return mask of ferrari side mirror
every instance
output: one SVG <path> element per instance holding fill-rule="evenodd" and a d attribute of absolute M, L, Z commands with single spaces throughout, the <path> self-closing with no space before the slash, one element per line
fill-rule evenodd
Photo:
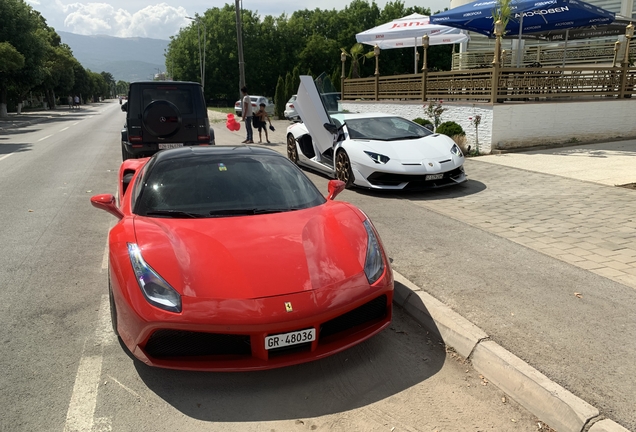
<path fill-rule="evenodd" d="M 116 217 L 121 220 L 124 216 L 120 209 L 116 206 L 116 202 L 115 197 L 111 194 L 102 194 L 91 197 L 91 204 L 95 207 L 106 211 L 110 213 Z"/>
<path fill-rule="evenodd" d="M 330 180 L 328 184 L 328 191 L 329 193 L 327 197 L 328 200 L 334 200 L 337 195 L 345 189 L 345 184 L 343 181 L 339 180 Z"/>

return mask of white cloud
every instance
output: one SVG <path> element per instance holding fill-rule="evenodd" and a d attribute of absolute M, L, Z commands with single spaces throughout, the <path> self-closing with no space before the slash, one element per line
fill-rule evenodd
<path fill-rule="evenodd" d="M 122 8 L 116 8 L 106 3 L 73 3 L 63 4 L 61 0 L 56 0 L 56 4 L 66 15 L 64 22 L 64 28 L 73 33 L 88 35 L 99 34 L 121 37 L 145 37 L 163 39 L 167 39 L 178 32 L 179 28 L 189 24 L 189 20 L 185 19 L 186 9 L 180 6 L 174 7 L 164 3 L 148 6 L 134 12 L 130 12 Z"/>

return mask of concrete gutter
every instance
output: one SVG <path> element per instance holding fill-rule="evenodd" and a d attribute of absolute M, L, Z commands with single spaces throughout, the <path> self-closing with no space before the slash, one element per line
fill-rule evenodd
<path fill-rule="evenodd" d="M 629 432 L 629 430 L 612 421 L 601 416 L 599 410 L 562 387 L 495 342 L 482 330 L 427 293 L 394 270 L 395 285 L 394 304 L 400 306 L 419 323 L 442 339 L 445 344 L 470 361 L 475 370 L 538 418 L 559 432 Z"/>

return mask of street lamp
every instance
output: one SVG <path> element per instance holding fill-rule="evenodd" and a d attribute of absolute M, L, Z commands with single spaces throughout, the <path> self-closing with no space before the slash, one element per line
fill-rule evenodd
<path fill-rule="evenodd" d="M 430 41 L 429 36 L 428 34 L 424 34 L 422 37 L 423 58 L 423 63 L 422 70 L 423 72 L 427 71 L 427 49 L 428 49 L 430 45 Z"/>
<path fill-rule="evenodd" d="M 342 50 L 340 58 L 342 66 L 341 75 L 341 99 L 344 100 L 344 90 L 345 70 L 345 64 L 347 56 L 345 52 L 343 51 Z"/>
<path fill-rule="evenodd" d="M 205 71 L 205 57 L 206 35 L 206 29 L 205 22 L 197 15 L 193 17 L 186 16 L 186 18 L 197 22 L 197 27 L 199 48 L 200 66 L 200 70 L 201 84 L 204 91 Z M 201 39 L 200 24 L 203 24 L 203 51 L 201 45 Z"/>
<path fill-rule="evenodd" d="M 240 4 L 239 5 L 239 0 L 235 0 L 235 10 L 236 16 L 237 36 L 238 54 L 239 66 L 239 89 L 240 90 L 245 86 L 245 82 L 244 59 L 243 52 L 242 29 L 242 25 L 241 18 L 242 8 Z M 240 96 L 241 92 L 239 90 L 239 94 Z"/>
<path fill-rule="evenodd" d="M 426 92 L 427 94 L 427 50 L 430 44 L 430 42 L 428 34 L 424 34 L 422 37 L 423 58 L 422 75 L 422 101 L 426 101 L 427 97 Z"/>
<path fill-rule="evenodd" d="M 630 24 L 626 27 L 626 31 L 625 35 L 626 39 L 625 54 L 623 58 L 623 62 L 625 66 L 629 66 L 629 58 L 630 42 L 634 35 L 634 27 L 632 23 L 630 21 Z"/>

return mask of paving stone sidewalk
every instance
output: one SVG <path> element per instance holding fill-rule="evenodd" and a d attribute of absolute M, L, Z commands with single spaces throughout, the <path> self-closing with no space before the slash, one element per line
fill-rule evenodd
<path fill-rule="evenodd" d="M 497 235 L 550 256 L 624 284 L 636 289 L 636 190 L 595 184 L 533 172 L 527 173 L 521 178 L 524 184 L 520 184 L 520 177 L 514 174 L 518 169 L 500 166 L 495 170 L 490 163 L 469 159 L 465 165 L 470 178 L 480 180 L 489 185 L 477 194 L 467 195 L 459 191 L 448 196 L 453 199 L 415 202 L 417 204 Z M 545 193 L 547 186 L 553 190 L 549 195 Z"/>

